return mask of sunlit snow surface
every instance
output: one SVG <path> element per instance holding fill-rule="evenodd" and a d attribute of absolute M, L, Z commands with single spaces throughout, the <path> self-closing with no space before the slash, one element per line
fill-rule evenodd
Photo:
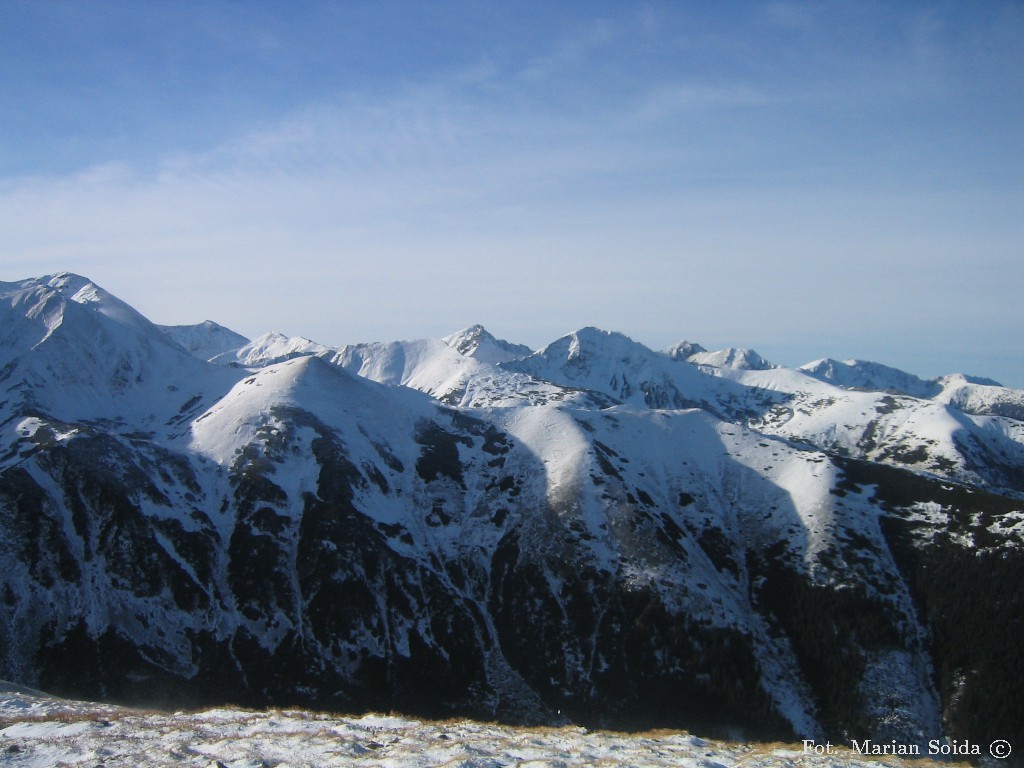
<path fill-rule="evenodd" d="M 157 713 L 60 699 L 0 684 L 0 765 L 46 768 L 53 766 L 155 766 L 189 766 L 237 768 L 327 768 L 334 766 L 458 767 L 462 768 L 612 766 L 671 766 L 678 768 L 884 766 L 932 766 L 938 764 L 920 758 L 911 762 L 892 757 L 866 759 L 837 746 L 832 756 L 805 752 L 802 745 L 728 743 L 667 731 L 638 734 L 591 732 L 579 727 L 520 728 L 461 720 L 434 722 L 383 715 L 348 717 L 293 710 L 254 711 L 217 708 L 195 713 Z"/>

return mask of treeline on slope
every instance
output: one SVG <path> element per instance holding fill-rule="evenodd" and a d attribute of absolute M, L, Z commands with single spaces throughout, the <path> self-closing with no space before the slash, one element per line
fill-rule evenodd
<path fill-rule="evenodd" d="M 878 734 L 879 723 L 867 720 L 868 704 L 859 688 L 871 653 L 901 646 L 901 638 L 886 605 L 868 595 L 862 586 L 841 590 L 813 583 L 806 574 L 786 561 L 784 544 L 780 542 L 764 551 L 748 550 L 747 565 L 752 582 L 759 584 L 752 597 L 759 608 L 774 625 L 775 630 L 784 634 L 792 645 L 804 676 L 814 695 L 819 721 L 829 738 L 845 741 L 868 734 Z"/>
<path fill-rule="evenodd" d="M 856 486 L 871 485 L 885 514 L 881 518 L 882 531 L 915 601 L 917 613 L 930 632 L 930 651 L 943 707 L 943 720 L 949 737 L 985 744 L 1002 738 L 1015 745 L 1024 744 L 1024 551 L 1019 540 L 1008 539 L 994 532 L 1010 513 L 1024 512 L 1024 501 L 928 478 L 898 469 L 845 459 L 842 463 L 847 482 Z M 949 521 L 941 528 L 931 527 L 907 513 L 915 502 L 939 503 Z"/>

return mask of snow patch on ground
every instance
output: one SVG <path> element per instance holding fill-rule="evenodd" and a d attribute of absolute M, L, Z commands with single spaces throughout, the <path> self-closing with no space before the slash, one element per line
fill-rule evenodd
<path fill-rule="evenodd" d="M 520 766 L 574 768 L 578 766 L 637 766 L 685 768 L 864 768 L 880 766 L 930 768 L 939 764 L 927 759 L 908 761 L 892 756 L 864 758 L 837 746 L 831 755 L 813 754 L 799 744 L 750 744 L 708 740 L 682 732 L 660 731 L 637 734 L 594 732 L 576 726 L 523 728 L 460 720 L 434 722 L 389 715 L 339 716 L 296 710 L 254 711 L 224 708 L 192 713 L 162 713 L 63 700 L 0 682 L 0 764 L 36 768 L 102 765 L 106 768 L 182 766 L 240 768 L 272 766 L 276 768 L 332 768 L 336 766 L 372 766 L 489 768 Z"/>

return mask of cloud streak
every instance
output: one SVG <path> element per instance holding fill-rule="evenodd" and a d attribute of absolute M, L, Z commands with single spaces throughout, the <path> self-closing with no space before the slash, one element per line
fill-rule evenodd
<path fill-rule="evenodd" d="M 505 336 L 537 345 L 584 324 L 606 325 L 658 347 L 687 336 L 707 345 L 750 345 L 793 365 L 818 356 L 873 356 L 898 363 L 904 351 L 926 338 L 935 350 L 917 372 L 928 375 L 950 371 L 986 337 L 1005 344 L 1004 327 L 1021 327 L 1020 184 L 1010 184 L 1005 152 L 992 158 L 994 169 L 976 165 L 967 138 L 997 131 L 1004 111 L 945 125 L 914 122 L 949 110 L 948 93 L 933 90 L 907 113 L 898 97 L 927 76 L 901 73 L 898 87 L 885 80 L 904 54 L 860 68 L 850 50 L 820 52 L 837 32 L 822 33 L 823 16 L 774 6 L 753 27 L 730 27 L 712 18 L 681 18 L 659 5 L 654 12 L 568 24 L 545 43 L 483 55 L 476 48 L 458 62 L 368 87 L 331 88 L 202 148 L 157 143 L 143 162 L 132 157 L 96 162 L 74 171 L 27 174 L 0 179 L 0 220 L 7 222 L 0 251 L 12 279 L 62 268 L 84 272 L 161 322 L 186 323 L 210 317 L 251 335 L 275 328 L 332 343 L 446 333 L 479 320 Z M 928 73 L 964 55 L 950 50 L 946 26 L 905 18 L 904 28 L 917 30 Z M 780 52 L 752 33 L 763 23 L 798 50 Z M 1000 371 L 975 372 L 1024 381 L 1020 359 Z M 859 35 L 885 36 L 862 20 Z M 935 332 L 946 333 L 947 344 L 934 348 Z"/>

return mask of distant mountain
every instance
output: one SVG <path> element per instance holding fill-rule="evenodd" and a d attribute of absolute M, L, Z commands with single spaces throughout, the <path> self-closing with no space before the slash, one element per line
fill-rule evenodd
<path fill-rule="evenodd" d="M 208 320 L 200 324 L 176 326 L 158 326 L 161 331 L 191 354 L 203 360 L 208 361 L 249 344 L 250 340 L 239 334 L 214 322 Z"/>
<path fill-rule="evenodd" d="M 749 349 L 728 348 L 710 352 L 700 345 L 685 341 L 681 341 L 666 351 L 667 355 L 674 360 L 716 368 L 729 368 L 743 370 L 764 370 L 776 367 L 759 355 L 756 351 Z"/>
<path fill-rule="evenodd" d="M 205 702 L 379 710 L 634 729 L 667 726 L 732 736 L 923 742 L 935 738 L 1024 741 L 1024 645 L 1024 392 L 954 375 L 929 383 L 873 363 L 815 365 L 804 371 L 774 366 L 747 349 L 710 353 L 691 343 L 658 353 L 618 333 L 585 327 L 532 352 L 474 326 L 445 338 L 330 347 L 274 333 L 248 341 L 217 325 L 159 328 L 84 277 L 65 274 L 0 284 L 0 646 L 0 677 L 64 694 L 180 707 Z"/>
<path fill-rule="evenodd" d="M 532 350 L 525 345 L 515 344 L 496 338 L 480 325 L 476 324 L 444 338 L 443 341 L 463 355 L 474 358 L 484 363 L 497 364 L 521 359 L 531 354 Z"/>
<path fill-rule="evenodd" d="M 798 369 L 820 380 L 835 384 L 844 388 L 893 393 L 953 405 L 960 411 L 974 415 L 999 415 L 1018 420 L 1024 419 L 1024 391 L 1005 387 L 991 379 L 957 374 L 926 380 L 892 367 L 872 362 L 856 360 L 837 361 L 830 359 L 823 359 L 806 364 Z"/>
<path fill-rule="evenodd" d="M 703 346 L 683 340 L 667 350 L 666 353 L 672 359 L 680 361 L 686 361 L 693 355 L 697 353 L 702 353 L 707 351 Z"/>
<path fill-rule="evenodd" d="M 1024 390 L 1004 387 L 989 379 L 954 374 L 936 379 L 941 391 L 932 398 L 938 402 L 947 403 L 961 412 L 977 416 L 986 415 L 1000 416 L 1024 422 Z"/>
<path fill-rule="evenodd" d="M 208 358 L 212 362 L 222 364 L 233 364 L 251 367 L 259 367 L 281 362 L 301 356 L 330 354 L 331 349 L 303 337 L 289 337 L 277 332 L 269 332 L 251 341 L 244 340 L 242 344 L 226 349 L 219 354 Z"/>
<path fill-rule="evenodd" d="M 622 334 L 589 327 L 563 337 L 528 357 L 503 365 L 503 369 L 524 372 L 538 379 L 563 386 L 599 393 L 606 396 L 609 404 L 631 404 L 647 408 L 674 409 L 704 406 L 712 410 L 715 406 L 722 386 L 695 369 L 675 366 L 670 359 L 645 347 Z"/>
<path fill-rule="evenodd" d="M 920 398 L 932 398 L 941 391 L 941 387 L 936 380 L 923 380 L 916 376 L 894 368 L 877 363 L 851 359 L 842 362 L 826 358 L 803 365 L 799 369 L 815 377 L 842 387 L 888 392 Z"/>

